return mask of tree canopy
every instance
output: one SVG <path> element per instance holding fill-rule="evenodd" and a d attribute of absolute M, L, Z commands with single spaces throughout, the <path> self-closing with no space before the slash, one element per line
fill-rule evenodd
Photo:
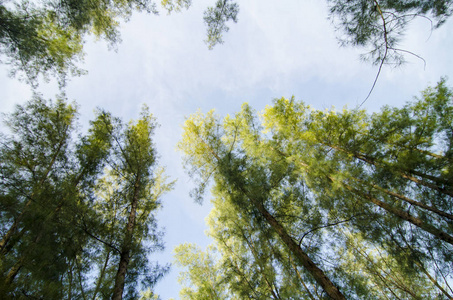
<path fill-rule="evenodd" d="M 429 22 L 432 29 L 439 27 L 450 17 L 453 11 L 451 0 L 422 0 L 424 1 L 414 0 L 397 1 L 389 0 L 372 0 L 374 1 L 362 0 L 346 1 L 340 0 L 328 0 L 330 11 L 330 17 L 333 21 L 341 35 L 339 37 L 341 44 L 364 47 L 368 52 L 362 56 L 365 60 L 370 60 L 375 64 L 379 64 L 382 62 L 394 64 L 401 64 L 404 60 L 403 54 L 414 54 L 408 49 L 403 49 L 399 48 L 399 43 L 403 37 L 410 22 L 417 18 L 424 18 Z"/>
<path fill-rule="evenodd" d="M 200 258 L 183 275 L 195 289 L 183 289 L 182 296 L 192 300 L 191 292 L 206 300 L 213 290 L 219 290 L 224 299 L 241 299 L 249 297 L 261 299 L 285 299 L 300 298 L 321 299 L 326 295 L 334 299 L 400 299 L 409 298 L 422 299 L 451 298 L 452 228 L 452 212 L 453 182 L 451 176 L 453 135 L 452 122 L 453 95 L 443 79 L 436 87 L 425 89 L 420 99 L 401 108 L 384 107 L 380 112 L 369 115 L 361 109 L 317 111 L 294 99 L 279 98 L 258 117 L 246 103 L 234 117 L 218 118 L 213 112 L 193 114 L 185 123 L 183 139 L 178 146 L 184 153 L 187 168 L 199 184 L 194 194 L 199 200 L 209 181 L 213 180 L 213 210 L 209 218 L 210 235 L 219 254 L 205 253 L 188 245 L 177 248 L 177 262 L 183 266 L 191 266 L 184 257 L 195 255 Z M 197 278 L 198 262 L 213 265 L 214 277 Z"/>
<path fill-rule="evenodd" d="M 77 66 L 77 62 L 83 59 L 83 45 L 86 34 L 92 34 L 98 38 L 107 40 L 113 48 L 120 40 L 118 28 L 120 19 L 128 20 L 133 11 L 144 11 L 157 13 L 154 2 L 150 0 L 105 0 L 85 1 L 71 0 L 59 1 L 47 0 L 45 1 L 16 1 L 12 3 L 0 2 L 0 53 L 3 57 L 2 62 L 10 65 L 12 75 L 17 73 L 27 82 L 33 85 L 37 84 L 38 75 L 44 75 L 45 79 L 51 76 L 58 76 L 60 85 L 64 85 L 67 75 L 80 75 L 84 71 Z"/>
<path fill-rule="evenodd" d="M 161 205 L 160 196 L 172 187 L 161 169 L 156 166 L 156 155 L 152 141 L 152 136 L 156 122 L 145 107 L 139 120 L 126 125 L 106 112 L 99 110 L 86 135 L 75 138 L 77 107 L 62 98 L 54 102 L 47 102 L 38 96 L 23 106 L 17 106 L 16 111 L 8 116 L 5 123 L 11 132 L 11 136 L 2 136 L 0 148 L 1 199 L 0 206 L 1 227 L 0 256 L 0 295 L 17 299 L 34 297 L 50 299 L 93 298 L 136 298 L 142 288 L 152 288 L 156 281 L 164 275 L 168 267 L 149 262 L 148 258 L 151 253 L 163 249 L 162 236 L 155 219 L 155 212 Z"/>
<path fill-rule="evenodd" d="M 150 0 L 114 0 L 78 1 L 74 0 L 58 1 L 47 0 L 42 2 L 19 1 L 11 3 L 0 2 L 0 53 L 4 58 L 2 62 L 10 65 L 10 75 L 19 74 L 20 78 L 36 87 L 38 75 L 59 77 L 59 84 L 64 85 L 68 75 L 79 75 L 85 72 L 77 64 L 84 58 L 83 46 L 86 34 L 92 34 L 98 38 L 107 40 L 112 48 L 121 40 L 118 28 L 120 20 L 128 20 L 134 10 L 158 14 L 156 4 Z M 361 57 L 371 60 L 375 64 L 399 64 L 403 62 L 404 55 L 409 53 L 418 56 L 409 50 L 399 48 L 398 44 L 405 32 L 407 26 L 414 18 L 427 18 L 434 29 L 443 24 L 452 12 L 452 0 L 419 1 L 411 0 L 406 1 L 362 0 L 347 1 L 339 0 L 327 0 L 330 11 L 329 15 L 340 33 L 339 38 L 341 44 L 364 47 L 368 52 Z M 223 35 L 229 30 L 228 21 L 238 22 L 239 5 L 233 0 L 218 0 L 211 6 L 207 7 L 203 17 L 207 27 L 206 43 L 210 50 L 216 45 L 224 42 Z M 191 6 L 192 0 L 161 0 L 161 6 L 169 12 L 178 12 Z"/>
<path fill-rule="evenodd" d="M 363 47 L 367 52 L 361 56 L 365 60 L 370 60 L 374 64 L 388 63 L 393 64 L 401 64 L 404 60 L 404 54 L 411 54 L 417 56 L 408 49 L 399 49 L 399 43 L 405 34 L 407 26 L 416 18 L 424 18 L 429 22 L 432 29 L 439 27 L 452 15 L 453 9 L 451 0 L 401 0 L 397 1 L 391 0 L 326 0 L 329 7 L 329 17 L 339 33 L 338 39 L 341 45 L 349 45 Z M 211 49 L 217 44 L 223 43 L 223 36 L 230 28 L 225 24 L 230 20 L 237 23 L 239 10 L 239 4 L 233 0 L 217 0 L 214 6 L 208 7 L 205 13 L 204 19 L 207 26 L 207 45 Z M 163 0 L 162 2 L 169 12 L 180 11 L 184 8 L 188 9 L 193 2 L 189 0 Z"/>
<path fill-rule="evenodd" d="M 387 106 L 372 115 L 361 109 L 317 110 L 293 98 L 280 98 L 258 115 L 246 102 L 237 114 L 221 118 L 213 112 L 193 114 L 186 120 L 179 148 L 184 154 L 185 166 L 197 185 L 192 196 L 201 204 L 206 188 L 212 187 L 213 209 L 207 219 L 213 244 L 204 251 L 194 244 L 182 244 L 175 249 L 176 264 L 185 269 L 179 276 L 183 286 L 180 295 L 184 299 L 453 299 L 453 222 L 453 93 L 443 78 L 438 84 L 423 91 L 419 97 L 400 108 Z M 169 266 L 151 261 L 151 254 L 164 248 L 163 233 L 157 224 L 156 212 L 162 205 L 161 196 L 174 187 L 158 164 L 153 135 L 158 123 L 145 105 L 138 120 L 126 123 L 99 108 L 86 133 L 77 132 L 78 107 L 61 96 L 55 101 L 46 101 L 36 93 L 31 100 L 5 117 L 6 133 L 0 135 L 0 297 L 17 299 L 116 299 L 159 298 L 153 292 L 154 284 L 169 271 Z M 119 21 L 128 19 L 134 11 L 158 12 L 152 0 L 82 0 L 0 1 L 0 52 L 4 63 L 30 84 L 36 85 L 39 76 L 57 76 L 62 87 L 69 74 L 76 75 L 84 73 L 76 64 L 83 59 L 83 46 L 87 33 L 108 41 L 113 48 L 120 40 Z M 411 20 L 418 18 L 428 19 L 434 28 L 441 26 L 452 13 L 451 0 L 328 0 L 331 18 L 339 30 L 341 43 L 366 48 L 368 52 L 364 57 L 381 66 L 385 63 L 400 64 L 408 50 L 399 48 L 398 44 Z M 223 40 L 229 21 L 238 22 L 239 5 L 234 0 L 218 0 L 203 13 L 207 31 L 206 45 L 211 49 Z M 169 12 L 190 8 L 191 0 L 162 0 L 161 4 Z"/>

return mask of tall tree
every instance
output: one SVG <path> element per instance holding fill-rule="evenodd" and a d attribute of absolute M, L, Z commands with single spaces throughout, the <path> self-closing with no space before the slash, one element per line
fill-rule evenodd
<path fill-rule="evenodd" d="M 136 266 L 134 271 L 136 275 L 140 274 L 140 265 L 144 265 L 141 261 L 151 247 L 162 248 L 161 242 L 154 231 L 156 224 L 154 212 L 160 205 L 160 199 L 161 194 L 171 189 L 172 183 L 166 185 L 164 176 L 156 170 L 156 155 L 152 139 L 156 122 L 145 106 L 141 114 L 141 118 L 135 123 L 130 123 L 119 136 L 115 136 L 115 142 L 113 158 L 110 163 L 113 182 L 108 183 L 118 187 L 115 193 L 118 197 L 119 205 L 126 208 L 127 214 L 121 224 L 122 228 L 122 236 L 119 242 L 119 259 L 117 273 L 115 277 L 112 299 L 122 299 L 129 265 L 132 261 Z M 148 270 L 145 266 L 144 270 L 149 272 L 144 281 L 152 284 L 164 274 L 165 269 Z M 149 249 L 144 248 L 143 241 L 148 238 L 152 245 Z M 128 276 L 133 279 L 133 273 Z"/>
<path fill-rule="evenodd" d="M 183 141 L 179 144 L 186 156 L 186 164 L 192 177 L 199 181 L 195 195 L 199 200 L 210 179 L 214 180 L 214 202 L 217 221 L 211 224 L 216 245 L 226 258 L 239 257 L 250 260 L 256 269 L 253 273 L 265 275 L 258 280 L 270 298 L 279 298 L 290 285 L 312 300 L 323 296 L 318 289 L 310 287 L 314 283 L 332 298 L 365 298 L 373 296 L 380 298 L 416 298 L 451 297 L 449 281 L 452 275 L 448 267 L 451 263 L 451 180 L 450 176 L 452 128 L 451 123 L 452 94 L 442 80 L 437 87 L 427 89 L 419 100 L 400 109 L 388 108 L 370 116 L 361 110 L 317 111 L 292 99 L 279 99 L 262 113 L 262 125 L 247 105 L 234 117 L 226 117 L 222 122 L 211 112 L 206 115 L 198 113 L 186 121 Z M 247 271 L 237 258 L 231 265 L 244 275 Z M 274 284 L 272 272 L 281 272 L 280 283 Z M 247 276 L 252 286 L 254 276 Z M 276 266 L 273 270 L 266 270 L 266 266 Z M 266 263 L 259 261 L 260 254 L 265 259 Z M 226 281 L 233 277 L 225 275 Z"/>
<path fill-rule="evenodd" d="M 408 104 L 400 109 L 387 107 L 369 117 L 362 111 L 357 110 L 338 112 L 310 111 L 309 107 L 291 100 L 281 99 L 271 108 L 266 111 L 266 127 L 276 135 L 283 136 L 281 155 L 295 161 L 306 181 L 317 195 L 319 204 L 326 207 L 343 207 L 338 211 L 343 218 L 360 211 L 369 215 L 369 223 L 350 222 L 371 242 L 376 241 L 390 253 L 411 266 L 408 270 L 424 273 L 428 279 L 436 277 L 445 278 L 452 275 L 443 268 L 451 263 L 451 199 L 452 182 L 449 173 L 451 162 L 451 124 L 452 94 L 443 80 L 434 88 L 428 88 L 417 102 Z M 435 268 L 426 268 L 426 264 L 439 266 Z M 443 293 L 446 289 L 435 284 Z"/>
<path fill-rule="evenodd" d="M 24 106 L 20 106 L 5 120 L 12 136 L 2 136 L 0 151 L 1 162 L 0 203 L 0 227 L 2 235 L 0 246 L 0 294 L 12 298 L 24 298 L 31 297 L 55 299 L 72 298 L 95 299 L 100 296 L 104 298 L 120 297 L 136 298 L 139 292 L 137 284 L 141 283 L 140 288 L 150 288 L 165 272 L 167 268 L 148 262 L 148 255 L 154 251 L 162 249 L 162 234 L 157 228 L 154 211 L 160 206 L 160 196 L 171 188 L 172 183 L 167 183 L 163 170 L 156 168 L 156 155 L 151 138 L 156 122 L 145 108 L 141 119 L 126 126 L 106 112 L 99 110 L 86 135 L 75 138 L 76 107 L 62 99 L 48 103 L 37 96 Z"/>
<path fill-rule="evenodd" d="M 124 125 L 118 118 L 113 122 L 112 135 L 112 150 L 103 176 L 99 178 L 93 192 L 87 202 L 88 211 L 78 219 L 79 225 L 90 240 L 85 246 L 82 253 L 77 257 L 78 262 L 73 271 L 81 280 L 70 286 L 74 296 L 79 295 L 87 299 L 107 298 L 118 299 L 136 299 L 142 289 L 149 291 L 144 294 L 150 294 L 153 286 L 167 271 L 168 267 L 149 261 L 149 257 L 152 253 L 163 249 L 162 232 L 158 230 L 155 213 L 161 206 L 161 195 L 172 188 L 173 182 L 168 183 L 163 169 L 157 167 L 157 160 L 152 137 L 156 124 L 155 120 L 145 106 L 139 119 Z"/>
<path fill-rule="evenodd" d="M 216 185 L 228 193 L 230 201 L 235 205 L 242 208 L 242 212 L 247 214 L 248 218 L 262 226 L 269 226 L 280 240 L 296 258 L 298 262 L 326 292 L 329 296 L 335 299 L 344 299 L 343 295 L 322 269 L 313 261 L 296 241 L 283 223 L 274 216 L 279 213 L 274 206 L 272 194 L 274 190 L 285 177 L 291 168 L 286 162 L 282 161 L 259 160 L 267 154 L 271 155 L 270 159 L 277 157 L 266 150 L 266 148 L 256 147 L 259 143 L 256 129 L 252 126 L 253 120 L 250 109 L 245 107 L 243 112 L 235 119 L 226 118 L 223 129 L 219 121 L 215 118 L 212 112 L 205 116 L 198 114 L 193 116 L 186 121 L 185 126 L 184 138 L 179 146 L 185 152 L 188 165 L 194 167 L 193 171 L 199 174 L 201 182 L 199 191 L 203 191 L 209 178 L 214 175 Z M 255 155 L 249 156 L 243 152 L 251 148 Z"/>
<path fill-rule="evenodd" d="M 18 106 L 15 112 L 5 121 L 14 136 L 3 137 L 0 150 L 2 179 L 1 186 L 1 226 L 2 230 L 1 251 L 1 290 L 3 294 L 9 293 L 16 296 L 36 293 L 53 298 L 61 294 L 60 280 L 69 266 L 69 262 L 85 242 L 86 237 L 73 225 L 79 212 L 84 210 L 80 195 L 90 191 L 104 163 L 110 147 L 110 117 L 107 113 L 99 112 L 87 135 L 77 143 L 72 142 L 71 136 L 74 132 L 76 112 L 75 106 L 68 104 L 62 99 L 48 104 L 37 96 L 24 106 Z"/>

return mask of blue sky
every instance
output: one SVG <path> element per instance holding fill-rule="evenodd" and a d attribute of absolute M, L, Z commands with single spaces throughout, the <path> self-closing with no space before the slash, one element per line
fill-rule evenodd
<path fill-rule="evenodd" d="M 203 42 L 206 30 L 202 19 L 204 9 L 215 1 L 198 0 L 188 11 L 168 16 L 163 11 L 160 15 L 134 14 L 129 22 L 121 24 L 122 43 L 118 45 L 118 51 L 109 51 L 106 43 L 88 38 L 85 46 L 86 54 L 83 66 L 89 74 L 72 80 L 67 85 L 67 97 L 80 103 L 81 124 L 86 126 L 96 107 L 102 107 L 125 120 L 137 118 L 142 104 L 146 103 L 161 125 L 156 131 L 155 142 L 160 158 L 160 164 L 165 166 L 170 177 L 178 180 L 175 189 L 163 197 L 163 208 L 158 215 L 159 225 L 165 228 L 166 251 L 153 257 L 162 263 L 171 262 L 173 248 L 180 243 L 193 242 L 205 248 L 211 241 L 203 234 L 207 228 L 204 220 L 210 209 L 208 194 L 203 206 L 194 203 L 188 195 L 194 184 L 183 171 L 181 156 L 174 147 L 180 138 L 185 117 L 200 109 L 205 112 L 213 108 L 221 115 L 231 114 L 239 110 L 242 103 L 247 102 L 259 111 L 278 97 L 294 97 L 320 109 L 346 106 L 353 108 L 362 102 L 372 85 L 377 68 L 358 59 L 362 49 L 339 48 L 334 29 L 327 17 L 326 1 L 312 0 L 288 0 L 284 1 L 252 0 L 240 2 L 239 23 L 230 25 L 230 31 L 224 36 L 225 44 L 216 46 L 211 52 Z M 406 55 L 407 63 L 399 68 L 384 67 L 374 92 L 363 107 L 372 112 L 384 105 L 400 106 L 410 100 L 429 84 L 434 85 L 443 75 L 451 78 L 448 85 L 453 86 L 453 58 L 451 54 L 453 25 L 451 20 L 431 33 L 429 22 L 420 18 L 411 25 L 401 46 L 423 57 L 427 64 L 425 69 L 422 61 Z M 0 112 L 11 112 L 14 106 L 30 99 L 31 91 L 28 86 L 9 76 L 7 66 L 0 64 Z M 156 291 L 163 299 L 178 298 L 179 285 L 177 281 L 178 269 L 174 268 L 156 287 Z M 40 84 L 39 91 L 49 99 L 58 93 L 55 83 Z"/>

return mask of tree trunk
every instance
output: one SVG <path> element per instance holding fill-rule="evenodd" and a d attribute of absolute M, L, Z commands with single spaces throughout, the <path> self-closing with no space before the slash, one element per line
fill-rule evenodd
<path fill-rule="evenodd" d="M 262 215 L 266 220 L 276 231 L 285 244 L 300 262 L 304 267 L 323 288 L 326 293 L 333 299 L 346 299 L 345 297 L 339 290 L 330 280 L 327 276 L 308 256 L 299 246 L 289 235 L 284 228 L 265 208 L 262 203 L 255 200 L 251 199 L 254 204 Z"/>
<path fill-rule="evenodd" d="M 304 282 L 303 279 L 300 274 L 298 270 L 296 265 L 293 262 L 291 258 L 291 256 L 289 256 L 290 263 L 292 267 L 293 267 L 296 274 L 298 278 L 300 283 L 302 284 L 306 291 L 310 300 L 316 300 L 313 295 Z"/>
<path fill-rule="evenodd" d="M 251 251 L 254 258 L 259 268 L 259 270 L 263 277 L 269 289 L 269 291 L 272 295 L 274 299 L 282 299 L 275 293 L 274 288 L 274 283 L 269 282 L 269 281 L 264 271 L 264 267 L 261 262 L 258 254 L 253 244 L 248 238 L 242 227 L 237 225 L 234 221 L 233 222 L 238 228 L 241 232 L 242 237 L 243 237 Z"/>
<path fill-rule="evenodd" d="M 10 270 L 7 275 L 5 281 L 5 286 L 10 286 L 12 283 L 14 279 L 23 265 L 22 263 L 23 263 L 22 259 L 19 259 L 16 263 Z"/>
<path fill-rule="evenodd" d="M 414 216 L 412 216 L 408 213 L 404 211 L 398 209 L 386 203 L 375 198 L 368 194 L 366 194 L 344 183 L 344 186 L 349 190 L 361 196 L 366 198 L 374 204 L 382 208 L 388 212 L 404 220 L 409 222 L 423 230 L 427 232 L 444 241 L 453 245 L 453 237 L 443 231 L 438 229 L 433 226 Z"/>
<path fill-rule="evenodd" d="M 364 182 L 364 181 L 357 178 L 350 178 L 357 181 L 365 185 L 367 185 L 379 190 L 391 196 L 395 197 L 411 204 L 417 206 L 421 208 L 426 209 L 439 215 L 440 216 L 453 220 L 453 215 L 446 212 L 440 210 L 436 208 L 425 204 L 415 200 L 409 198 L 403 195 L 390 191 L 379 186 L 374 184 Z"/>
<path fill-rule="evenodd" d="M 138 199 L 140 190 L 140 174 L 138 174 L 134 186 L 134 193 L 131 205 L 131 210 L 129 214 L 128 221 L 126 228 L 125 236 L 123 245 L 121 250 L 119 266 L 115 280 L 115 283 L 113 293 L 112 300 L 121 300 L 122 298 L 125 282 L 125 277 L 127 272 L 127 268 L 130 260 L 130 252 L 132 244 L 133 232 L 135 225 L 136 212 L 138 203 Z"/>
<path fill-rule="evenodd" d="M 326 143 L 320 142 L 321 144 L 341 152 L 352 155 L 356 158 L 367 163 L 376 167 L 384 168 L 388 168 L 390 172 L 395 173 L 406 179 L 415 183 L 420 186 L 424 186 L 453 197 L 453 189 L 441 187 L 436 184 L 433 184 L 417 178 L 404 172 L 400 170 L 395 170 L 388 166 L 383 166 L 383 162 L 377 162 L 373 159 L 368 157 L 367 156 L 356 152 L 352 152 L 344 149 L 340 147 Z M 404 170 L 415 175 L 432 180 L 443 185 L 448 184 L 446 185 L 450 187 L 449 182 L 441 178 L 436 177 L 413 170 Z"/>
<path fill-rule="evenodd" d="M 110 251 L 112 250 L 108 250 L 106 258 L 97 282 L 93 295 L 92 299 L 95 300 L 98 292 L 103 281 L 106 269 L 107 268 L 110 257 Z"/>

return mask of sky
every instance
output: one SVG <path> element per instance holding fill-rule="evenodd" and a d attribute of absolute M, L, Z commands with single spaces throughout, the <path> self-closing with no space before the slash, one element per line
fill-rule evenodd
<path fill-rule="evenodd" d="M 230 23 L 230 30 L 224 37 L 225 43 L 209 50 L 204 42 L 206 31 L 203 21 L 203 11 L 215 0 L 195 0 L 190 10 L 168 16 L 163 10 L 159 16 L 136 12 L 127 23 L 122 22 L 120 29 L 122 40 L 115 51 L 109 51 L 107 43 L 88 37 L 85 44 L 85 60 L 79 66 L 87 70 L 89 74 L 69 80 L 66 92 L 68 99 L 78 102 L 82 128 L 86 128 L 96 106 L 103 108 L 126 121 L 138 118 L 142 104 L 147 104 L 159 123 L 154 139 L 160 157 L 159 164 L 165 167 L 170 179 L 177 179 L 175 189 L 162 197 L 163 207 L 157 215 L 159 225 L 165 229 L 164 241 L 167 247 L 164 252 L 152 255 L 151 259 L 163 264 L 173 261 L 173 248 L 182 243 L 195 243 L 204 248 L 212 241 L 204 234 L 207 229 L 205 219 L 211 209 L 208 193 L 202 206 L 189 197 L 189 193 L 195 186 L 183 169 L 181 153 L 177 152 L 176 145 L 180 139 L 185 118 L 199 110 L 206 112 L 214 108 L 221 117 L 239 111 L 242 103 L 247 102 L 259 113 L 276 98 L 293 96 L 318 109 L 356 107 L 365 99 L 372 85 L 378 68 L 360 60 L 359 55 L 365 50 L 339 46 L 333 24 L 327 19 L 328 9 L 324 0 L 288 0 L 284 1 L 262 0 L 241 1 L 237 24 Z M 384 67 L 372 95 L 361 107 L 372 112 L 385 105 L 401 106 L 430 85 L 435 85 L 443 75 L 452 79 L 446 82 L 453 87 L 453 58 L 451 54 L 453 25 L 451 20 L 433 32 L 428 21 L 421 19 L 412 23 L 400 47 L 412 51 L 426 60 L 426 65 L 416 57 L 406 56 L 407 63 L 399 68 Z M 12 112 L 15 104 L 22 104 L 31 98 L 31 88 L 16 78 L 8 78 L 8 67 L 0 64 L 0 113 Z M 174 267 L 155 287 L 155 291 L 163 299 L 179 299 L 178 268 Z M 58 91 L 57 85 L 53 81 L 39 85 L 38 91 L 48 98 L 54 98 Z"/>

